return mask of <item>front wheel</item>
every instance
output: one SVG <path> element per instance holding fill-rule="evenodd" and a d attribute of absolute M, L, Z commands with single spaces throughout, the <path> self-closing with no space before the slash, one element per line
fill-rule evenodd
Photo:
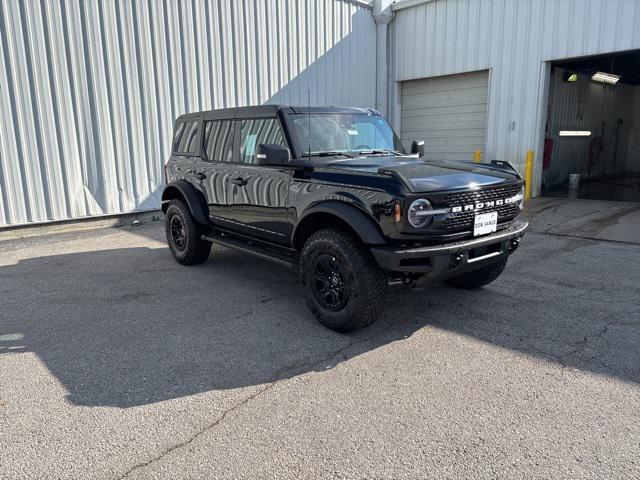
<path fill-rule="evenodd" d="M 507 258 L 505 258 L 498 262 L 479 269 L 450 278 L 444 281 L 447 285 L 463 289 L 476 289 L 495 281 L 502 273 L 507 263 Z"/>
<path fill-rule="evenodd" d="M 300 275 L 306 301 L 315 317 L 327 328 L 340 332 L 344 332 L 362 328 L 374 322 L 383 315 L 387 284 L 386 276 L 376 263 L 369 251 L 347 232 L 333 229 L 325 229 L 314 233 L 306 241 L 300 257 Z"/>

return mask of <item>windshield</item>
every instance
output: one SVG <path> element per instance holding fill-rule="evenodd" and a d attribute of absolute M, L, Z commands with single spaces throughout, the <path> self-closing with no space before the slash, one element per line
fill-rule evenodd
<path fill-rule="evenodd" d="M 290 117 L 293 134 L 296 138 L 296 142 L 303 152 L 303 156 L 314 155 L 323 154 L 344 154 L 348 156 L 355 154 L 372 154 L 405 153 L 403 147 L 384 117 L 364 114 L 338 114 L 312 113 L 310 114 L 295 114 Z"/>

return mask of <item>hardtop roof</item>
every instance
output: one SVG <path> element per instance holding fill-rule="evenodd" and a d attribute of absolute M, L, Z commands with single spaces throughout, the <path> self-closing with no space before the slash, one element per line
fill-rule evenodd
<path fill-rule="evenodd" d="M 343 114 L 365 114 L 378 116 L 382 115 L 374 109 L 367 108 L 347 107 L 325 106 L 314 106 L 310 107 L 306 106 L 276 105 L 269 104 L 267 105 L 239 107 L 231 108 L 219 109 L 188 113 L 179 116 L 175 121 L 179 121 L 201 116 L 206 120 L 211 120 L 257 118 L 263 118 L 276 117 L 279 111 L 283 111 L 286 114 L 330 113 Z"/>

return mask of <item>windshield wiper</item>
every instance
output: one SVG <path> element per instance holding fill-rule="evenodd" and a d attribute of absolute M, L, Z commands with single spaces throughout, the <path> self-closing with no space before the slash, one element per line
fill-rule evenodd
<path fill-rule="evenodd" d="M 338 156 L 343 156 L 349 158 L 354 158 L 354 156 L 343 152 L 335 151 L 326 151 L 322 152 L 318 152 L 310 154 L 308 153 L 302 154 L 302 157 L 311 157 L 315 156 L 319 157 Z"/>
<path fill-rule="evenodd" d="M 360 155 L 368 155 L 387 154 L 402 155 L 402 153 L 396 151 L 390 150 L 374 149 L 370 149 L 372 150 L 364 150 L 359 152 Z"/>

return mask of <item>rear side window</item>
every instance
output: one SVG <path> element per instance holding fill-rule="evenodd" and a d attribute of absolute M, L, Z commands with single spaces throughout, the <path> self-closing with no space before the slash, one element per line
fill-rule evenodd
<path fill-rule="evenodd" d="M 256 164 L 256 160 L 257 148 L 259 144 L 278 144 L 287 147 L 278 119 L 263 119 L 241 120 L 241 136 L 240 143 L 241 147 L 240 154 L 240 163 Z"/>
<path fill-rule="evenodd" d="M 234 126 L 235 122 L 231 121 L 210 121 L 205 123 L 204 130 L 204 147 L 206 155 L 206 160 L 217 162 L 233 162 L 233 154 Z"/>
<path fill-rule="evenodd" d="M 189 154 L 194 155 L 198 154 L 198 146 L 199 130 L 197 121 L 185 121 L 176 123 L 173 141 L 173 152 L 180 154 Z"/>

